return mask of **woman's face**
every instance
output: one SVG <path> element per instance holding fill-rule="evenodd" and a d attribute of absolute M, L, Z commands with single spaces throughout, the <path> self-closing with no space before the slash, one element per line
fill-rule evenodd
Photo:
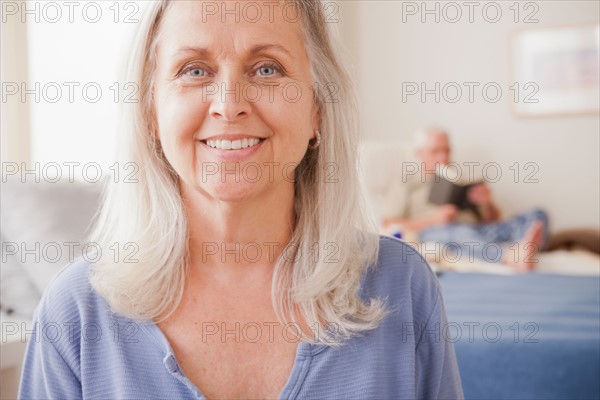
<path fill-rule="evenodd" d="M 177 1 L 171 4 L 162 21 L 157 51 L 157 66 L 154 77 L 154 98 L 157 132 L 166 157 L 180 176 L 183 184 L 214 198 L 225 201 L 236 201 L 263 194 L 271 190 L 293 190 L 294 170 L 306 153 L 308 144 L 319 124 L 317 108 L 314 99 L 308 58 L 301 33 L 301 23 L 292 9 L 263 2 L 252 2 L 253 7 L 245 7 L 246 2 L 229 2 Z"/>

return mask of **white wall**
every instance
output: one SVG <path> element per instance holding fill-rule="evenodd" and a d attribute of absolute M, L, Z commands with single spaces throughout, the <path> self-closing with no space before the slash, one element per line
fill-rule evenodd
<path fill-rule="evenodd" d="M 422 2 L 380 1 L 342 1 L 342 31 L 346 46 L 352 57 L 352 66 L 360 97 L 363 135 L 368 139 L 409 141 L 413 130 L 428 124 L 440 124 L 448 128 L 454 139 L 454 157 L 456 162 L 497 162 L 502 168 L 502 178 L 492 186 L 497 201 L 507 216 L 532 207 L 542 207 L 550 212 L 553 230 L 574 227 L 600 227 L 600 127 L 598 115 L 569 116 L 526 119 L 514 117 L 510 107 L 510 84 L 509 38 L 513 32 L 524 29 L 599 22 L 599 3 L 591 1 L 553 1 L 533 2 L 539 7 L 534 16 L 539 23 L 523 23 L 524 16 L 535 9 L 524 9 L 524 2 L 520 3 L 519 23 L 514 22 L 514 12 L 509 8 L 514 2 L 498 2 L 503 13 L 498 23 L 485 22 L 481 11 L 486 2 L 480 2 L 473 15 L 474 21 L 469 23 L 468 9 L 459 1 L 464 15 L 456 24 L 445 21 L 440 11 L 440 23 L 435 22 L 434 15 L 428 15 L 424 24 L 420 15 L 406 15 L 403 23 L 403 2 L 421 7 Z M 403 103 L 401 94 L 403 82 L 426 82 L 429 89 L 436 83 L 462 82 L 497 82 L 503 90 L 503 98 L 494 104 L 484 100 L 476 89 L 474 103 L 468 101 L 466 87 L 461 100 L 453 104 L 443 100 L 436 103 L 431 95 L 424 104 L 418 96 L 410 97 Z M 539 166 L 538 183 L 524 183 L 524 165 L 529 161 Z M 514 182 L 514 172 L 509 169 L 517 161 L 522 166 L 518 184 Z M 441 11 L 445 2 L 426 2 L 430 10 L 438 3 Z M 489 18 L 495 17 L 489 8 Z"/>
<path fill-rule="evenodd" d="M 30 112 L 31 160 L 43 166 L 52 163 L 79 162 L 80 166 L 73 169 L 75 179 L 85 179 L 82 167 L 89 163 L 98 163 L 108 174 L 108 167 L 114 160 L 115 144 L 120 110 L 119 105 L 127 94 L 133 93 L 132 87 L 126 88 L 121 73 L 134 30 L 142 16 L 144 1 L 111 2 L 93 1 L 72 2 L 71 8 L 66 2 L 52 2 L 53 8 L 44 2 L 29 0 L 26 4 L 30 13 L 24 15 L 20 9 L 18 14 L 8 18 L 26 18 L 28 31 L 29 77 L 27 85 L 28 90 L 39 88 L 38 102 L 32 94 L 25 96 Z M 66 175 L 69 171 L 66 166 L 62 172 Z"/>

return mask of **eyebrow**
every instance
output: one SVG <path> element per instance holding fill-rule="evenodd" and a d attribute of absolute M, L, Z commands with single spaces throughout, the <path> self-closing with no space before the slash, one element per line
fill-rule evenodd
<path fill-rule="evenodd" d="M 278 44 L 259 44 L 252 47 L 248 52 L 251 55 L 264 52 L 269 50 L 273 50 L 281 52 L 286 54 L 289 58 L 293 59 L 291 53 L 284 47 Z M 178 50 L 177 54 L 185 53 L 189 53 L 191 52 L 203 56 L 210 56 L 211 52 L 207 48 L 201 47 L 187 46 L 189 47 L 183 47 Z"/>

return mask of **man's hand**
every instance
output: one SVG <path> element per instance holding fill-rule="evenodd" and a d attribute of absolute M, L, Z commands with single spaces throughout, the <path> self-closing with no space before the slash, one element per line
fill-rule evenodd
<path fill-rule="evenodd" d="M 481 183 L 471 187 L 468 191 L 467 196 L 470 202 L 476 205 L 481 206 L 489 206 L 492 202 L 491 191 L 487 185 L 483 183 Z"/>
<path fill-rule="evenodd" d="M 480 183 L 470 188 L 467 194 L 469 201 L 479 207 L 481 222 L 488 223 L 497 222 L 500 218 L 500 212 L 496 205 L 494 204 L 490 188 L 484 183 Z"/>
<path fill-rule="evenodd" d="M 458 208 L 454 205 L 450 204 L 446 204 L 438 207 L 436 211 L 432 217 L 432 222 L 436 225 L 443 225 L 448 224 L 454 222 L 458 214 Z"/>

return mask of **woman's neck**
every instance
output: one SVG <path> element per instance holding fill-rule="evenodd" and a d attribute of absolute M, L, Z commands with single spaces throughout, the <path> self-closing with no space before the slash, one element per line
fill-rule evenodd
<path fill-rule="evenodd" d="M 259 196 L 236 202 L 228 202 L 215 199 L 182 183 L 180 188 L 188 219 L 190 272 L 196 275 L 213 278 L 222 283 L 235 283 L 244 280 L 259 281 L 270 284 L 270 279 L 275 261 L 291 239 L 295 219 L 293 186 L 281 185 Z"/>

